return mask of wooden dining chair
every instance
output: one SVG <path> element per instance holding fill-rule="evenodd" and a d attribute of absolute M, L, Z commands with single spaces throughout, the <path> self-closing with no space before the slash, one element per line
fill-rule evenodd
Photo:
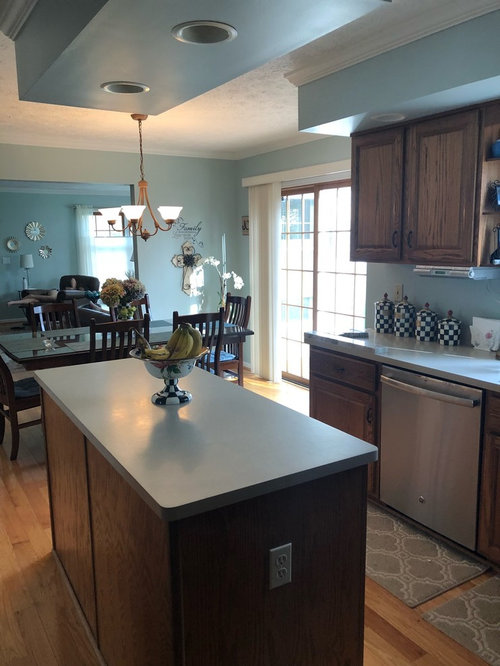
<path fill-rule="evenodd" d="M 137 331 L 149 341 L 150 316 L 145 312 L 143 319 L 137 320 L 133 319 L 127 320 L 112 321 L 103 323 L 96 323 L 95 319 L 90 319 L 90 362 L 102 361 L 119 359 L 128 357 L 130 350 L 136 346 Z M 101 340 L 101 344 L 97 344 L 97 337 L 99 333 Z"/>
<path fill-rule="evenodd" d="M 203 341 L 203 346 L 210 349 L 210 353 L 205 355 L 199 359 L 196 364 L 199 367 L 214 374 L 219 374 L 219 361 L 222 344 L 222 340 L 224 329 L 224 308 L 220 308 L 218 312 L 203 313 L 184 315 L 180 315 L 175 310 L 173 314 L 173 330 L 177 329 L 180 323 L 189 323 L 194 327 L 200 330 Z"/>
<path fill-rule="evenodd" d="M 43 332 L 45 331 L 79 327 L 80 325 L 79 315 L 75 298 L 68 302 L 56 303 L 30 304 L 30 318 L 33 332 L 35 333 L 39 330 Z"/>
<path fill-rule="evenodd" d="M 18 413 L 31 408 L 40 407 L 41 402 L 39 385 L 34 378 L 30 377 L 14 381 L 10 369 L 6 363 L 0 355 L 0 444 L 3 444 L 5 433 L 5 420 L 9 419 L 11 427 L 11 451 L 10 460 L 17 460 L 20 437 L 20 429 L 42 423 L 40 417 L 27 421 L 19 422 Z"/>
<path fill-rule="evenodd" d="M 142 298 L 131 301 L 130 305 L 135 306 L 136 308 L 133 318 L 136 319 L 143 319 L 146 312 L 151 319 L 150 304 L 149 295 L 145 294 Z M 117 321 L 117 313 L 116 308 L 112 307 L 110 309 L 110 313 L 112 321 Z"/>
<path fill-rule="evenodd" d="M 240 386 L 244 386 L 243 347 L 243 341 L 223 345 L 218 366 L 220 377 L 226 373 L 232 377 L 236 377 Z M 225 322 L 245 328 L 247 328 L 250 316 L 251 296 L 234 296 L 228 293 L 226 299 L 225 318 Z"/>

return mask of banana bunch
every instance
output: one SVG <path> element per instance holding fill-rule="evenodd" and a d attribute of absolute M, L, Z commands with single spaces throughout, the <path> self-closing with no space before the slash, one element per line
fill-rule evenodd
<path fill-rule="evenodd" d="M 189 358 L 193 358 L 199 355 L 203 347 L 202 337 L 200 331 L 192 326 L 188 323 L 181 323 L 165 345 L 157 345 L 153 347 L 141 348 L 141 354 L 143 358 L 148 358 L 154 360 L 172 360 Z"/>
<path fill-rule="evenodd" d="M 198 329 L 193 327 L 188 322 L 187 326 L 190 328 L 188 329 L 190 334 L 193 339 L 193 346 L 190 353 L 191 357 L 194 358 L 198 356 L 201 352 L 203 348 L 203 341 L 201 333 Z"/>
<path fill-rule="evenodd" d="M 176 329 L 167 343 L 166 347 L 170 352 L 170 359 L 194 358 L 199 355 L 203 347 L 202 338 L 200 331 L 192 326 L 188 323 L 181 323 L 177 329 Z"/>
<path fill-rule="evenodd" d="M 147 358 L 153 360 L 163 361 L 168 359 L 170 356 L 170 351 L 166 349 L 166 345 L 155 345 L 157 346 L 147 348 L 143 350 L 142 349 L 141 358 Z"/>

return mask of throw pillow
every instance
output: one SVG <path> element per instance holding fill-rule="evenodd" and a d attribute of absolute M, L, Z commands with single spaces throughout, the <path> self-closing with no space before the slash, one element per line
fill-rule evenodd
<path fill-rule="evenodd" d="M 77 285 L 76 278 L 72 277 L 70 281 L 70 288 L 72 289 L 76 289 Z"/>

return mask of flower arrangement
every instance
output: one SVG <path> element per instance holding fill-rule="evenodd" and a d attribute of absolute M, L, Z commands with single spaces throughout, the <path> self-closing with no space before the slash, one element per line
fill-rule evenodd
<path fill-rule="evenodd" d="M 221 261 L 212 256 L 203 259 L 201 269 L 203 268 L 203 265 L 209 265 L 214 267 L 218 274 L 220 287 L 219 292 L 219 307 L 225 307 L 227 291 L 227 281 L 232 278 L 235 290 L 240 290 L 244 285 L 242 278 L 233 271 L 227 272 L 221 272 L 219 268 Z"/>
<path fill-rule="evenodd" d="M 117 317 L 120 319 L 128 319 L 132 317 L 136 309 L 130 302 L 142 298 L 145 293 L 145 288 L 144 284 L 134 277 L 127 277 L 124 281 L 116 278 L 108 278 L 103 284 L 100 294 L 101 299 L 109 308 L 117 308 Z"/>

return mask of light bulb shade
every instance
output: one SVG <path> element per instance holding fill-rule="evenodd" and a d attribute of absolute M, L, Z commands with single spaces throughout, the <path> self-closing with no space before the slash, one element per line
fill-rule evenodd
<path fill-rule="evenodd" d="M 164 220 L 176 220 L 178 217 L 183 207 L 181 206 L 159 206 L 157 209 Z"/>
<path fill-rule="evenodd" d="M 112 208 L 104 208 L 98 209 L 99 213 L 105 218 L 106 222 L 115 222 L 118 220 L 120 212 L 120 207 L 116 207 Z"/>
<path fill-rule="evenodd" d="M 141 205 L 126 205 L 121 207 L 121 211 L 129 221 L 136 221 L 140 219 L 146 207 L 147 206 Z"/>
<path fill-rule="evenodd" d="M 34 267 L 33 256 L 32 254 L 22 254 L 24 255 L 20 255 L 20 267 L 26 269 L 30 269 Z"/>

